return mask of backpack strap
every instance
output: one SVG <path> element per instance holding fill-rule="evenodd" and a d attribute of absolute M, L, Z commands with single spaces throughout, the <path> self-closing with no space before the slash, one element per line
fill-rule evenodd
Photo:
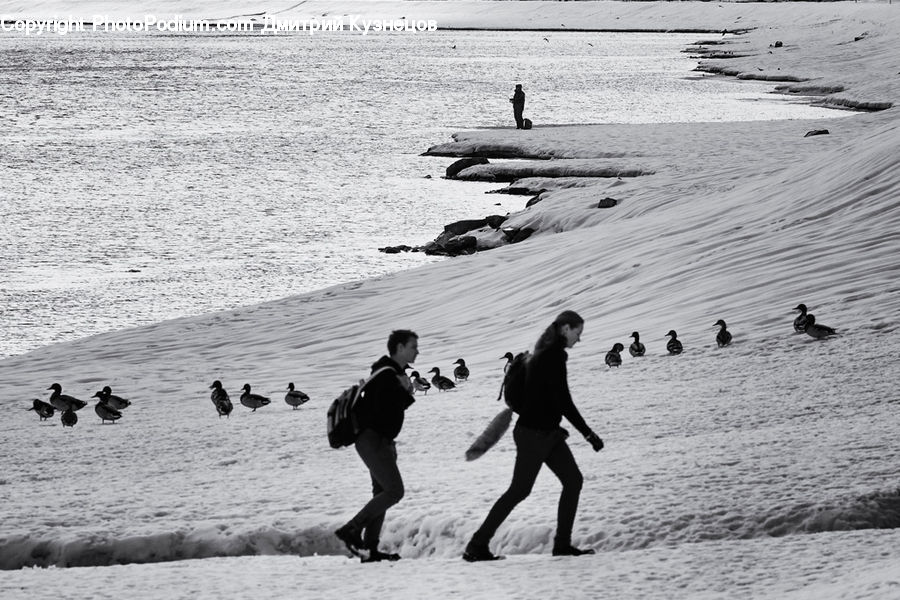
<path fill-rule="evenodd" d="M 366 379 L 362 380 L 361 387 L 364 387 L 372 380 L 383 372 L 388 370 L 393 371 L 395 370 L 390 366 L 384 366 L 379 368 L 375 371 Z"/>

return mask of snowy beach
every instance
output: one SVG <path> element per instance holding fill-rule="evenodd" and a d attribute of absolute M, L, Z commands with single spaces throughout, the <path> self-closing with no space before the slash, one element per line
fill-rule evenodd
<path fill-rule="evenodd" d="M 453 140 L 421 140 L 460 156 L 498 148 L 647 172 L 628 178 L 534 178 L 515 184 L 542 191 L 540 203 L 511 216 L 506 225 L 536 230 L 528 240 L 473 255 L 241 309 L 125 330 L 44 348 L 0 361 L 0 430 L 4 444 L 0 482 L 0 595 L 4 598 L 346 597 L 439 598 L 900 598 L 900 505 L 897 342 L 900 182 L 898 134 L 900 6 L 886 3 L 718 3 L 464 2 L 324 2 L 255 4 L 225 3 L 207 16 L 202 4 L 152 2 L 138 11 L 221 18 L 258 12 L 432 18 L 445 27 L 633 29 L 749 30 L 715 47 L 736 57 L 705 60 L 702 67 L 769 79 L 835 106 L 894 105 L 888 109 L 814 121 L 542 127 L 459 132 Z M 569 307 L 587 318 L 582 342 L 570 352 L 569 379 L 575 402 L 607 447 L 597 455 L 575 434 L 570 442 L 585 478 L 573 542 L 598 549 L 596 556 L 550 557 L 559 484 L 548 471 L 500 530 L 492 546 L 508 560 L 475 566 L 459 559 L 466 542 L 510 479 L 515 451 L 509 434 L 479 461 L 465 462 L 463 452 L 497 411 L 503 352 L 527 349 L 556 314 Z M 407 496 L 387 515 L 382 544 L 405 557 L 395 564 L 364 565 L 348 558 L 333 533 L 368 497 L 368 477 L 354 451 L 328 448 L 323 419 L 329 402 L 383 353 L 388 332 L 402 326 L 420 334 L 419 372 L 465 358 L 473 376 L 452 392 L 419 394 L 397 443 Z M 90 403 L 73 429 L 62 429 L 58 415 L 44 422 L 25 410 L 53 381 L 84 401 L 106 384 L 133 402 L 116 425 L 101 425 Z M 236 404 L 244 382 L 274 401 L 254 413 L 238 404 L 230 419 L 218 419 L 207 394 L 214 379 L 222 380 Z M 841 335 L 821 341 L 792 331 L 793 309 L 800 301 Z M 605 351 L 638 330 L 649 354 L 611 370 L 602 362 Z M 45 17 L 69 12 L 64 2 L 2 2 L 0 14 Z M 289 380 L 313 398 L 295 412 L 281 400 Z M 736 340 L 728 348 L 715 348 L 715 320 L 725 319 Z M 675 328 L 687 348 L 681 356 L 666 356 L 665 332 Z M 113 3 L 88 2 L 78 12 L 109 12 Z M 618 199 L 613 209 L 595 208 L 604 196 Z"/>

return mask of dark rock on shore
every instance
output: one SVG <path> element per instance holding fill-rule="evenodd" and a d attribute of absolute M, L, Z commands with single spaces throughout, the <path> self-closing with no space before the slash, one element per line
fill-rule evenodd
<path fill-rule="evenodd" d="M 503 231 L 505 237 L 508 243 L 513 244 L 520 242 L 528 238 L 533 234 L 535 230 L 531 228 L 505 228 Z"/>
<path fill-rule="evenodd" d="M 499 229 L 502 224 L 508 217 L 499 215 L 493 215 L 480 219 L 463 220 L 445 225 L 443 235 L 454 235 L 458 236 L 473 230 L 488 226 L 494 229 Z"/>
<path fill-rule="evenodd" d="M 507 220 L 508 216 L 498 215 L 491 215 L 480 219 L 463 220 L 445 225 L 443 232 L 431 242 L 419 247 L 413 247 L 406 245 L 401 245 L 379 248 L 379 251 L 390 254 L 395 254 L 403 252 L 423 252 L 429 255 L 456 256 L 460 255 L 471 254 L 477 251 L 478 242 L 475 236 L 466 234 L 472 231 L 488 227 L 492 229 L 499 230 L 503 223 Z"/>
<path fill-rule="evenodd" d="M 543 199 L 542 197 L 543 193 L 539 193 L 527 201 L 525 207 L 527 208 L 532 206 L 538 203 Z"/>
<path fill-rule="evenodd" d="M 534 189 L 528 187 L 511 185 L 503 188 L 486 192 L 488 194 L 524 195 L 531 195 L 535 193 Z M 540 189 L 536 192 L 541 193 L 548 190 Z"/>
<path fill-rule="evenodd" d="M 482 164 L 489 164 L 488 159 L 483 157 L 467 157 L 456 161 L 446 168 L 445 176 L 449 179 L 454 179 L 459 172 L 469 167 Z"/>
<path fill-rule="evenodd" d="M 391 254 L 397 254 L 403 252 L 416 251 L 417 249 L 407 245 L 400 245 L 396 246 L 391 246 L 380 248 L 378 248 L 379 251 L 384 253 Z"/>
<path fill-rule="evenodd" d="M 423 251 L 429 255 L 434 255 L 455 256 L 474 253 L 477 249 L 477 239 L 473 236 L 458 236 L 445 238 L 443 234 L 434 241 L 423 246 Z"/>
<path fill-rule="evenodd" d="M 598 202 L 597 208 L 610 208 L 615 206 L 619 203 L 615 198 L 609 197 L 605 197 Z"/>

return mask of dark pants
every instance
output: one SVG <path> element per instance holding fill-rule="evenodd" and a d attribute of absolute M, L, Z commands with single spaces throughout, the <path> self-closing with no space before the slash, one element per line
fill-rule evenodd
<path fill-rule="evenodd" d="M 370 429 L 365 429 L 359 435 L 355 444 L 357 452 L 370 472 L 374 497 L 349 522 L 359 530 L 364 530 L 363 539 L 368 549 L 377 549 L 384 520 L 387 509 L 399 502 L 404 497 L 404 485 L 397 464 L 397 455 L 395 443 Z"/>
<path fill-rule="evenodd" d="M 516 120 L 517 129 L 524 129 L 524 122 L 523 115 L 524 105 L 522 106 L 513 106 L 515 122 Z"/>
<path fill-rule="evenodd" d="M 472 542 L 477 545 L 487 545 L 499 527 L 519 503 L 529 496 L 541 467 L 545 462 L 562 484 L 562 491 L 559 499 L 555 545 L 571 545 L 571 536 L 583 481 L 583 477 L 565 440 L 565 432 L 561 429 L 549 432 L 532 429 L 516 424 L 514 435 L 517 451 L 512 481 L 509 487 L 494 504 L 483 524 L 473 536 Z"/>

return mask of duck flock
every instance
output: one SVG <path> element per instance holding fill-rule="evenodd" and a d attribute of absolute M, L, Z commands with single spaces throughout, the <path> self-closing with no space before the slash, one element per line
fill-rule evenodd
<path fill-rule="evenodd" d="M 36 412 L 42 421 L 52 418 L 57 410 L 61 413 L 61 422 L 64 427 L 73 427 L 78 421 L 77 411 L 85 407 L 87 402 L 62 393 L 62 385 L 54 383 L 47 389 L 52 392 L 47 402 L 34 398 L 32 407 L 28 409 Z M 439 367 L 433 367 L 428 373 L 433 375 L 430 381 L 417 371 L 412 371 L 409 376 L 414 392 L 426 394 L 432 387 L 439 391 L 447 391 L 456 388 L 457 383 L 467 381 L 471 373 L 463 358 L 454 361 L 453 379 L 443 376 Z M 92 397 L 98 399 L 94 409 L 102 424 L 115 423 L 124 416 L 122 411 L 131 405 L 131 401 L 113 394 L 110 386 L 105 386 Z M 793 322 L 794 331 L 806 334 L 816 339 L 823 339 L 837 334 L 836 329 L 818 323 L 806 305 L 801 303 L 793 309 L 799 313 Z M 219 416 L 229 417 L 234 406 L 220 380 L 216 380 L 210 385 L 212 402 Z M 259 408 L 272 404 L 270 398 L 252 392 L 250 383 L 243 385 L 240 403 L 254 412 Z M 284 401 L 295 410 L 310 400 L 309 396 L 295 387 L 294 383 L 288 383 Z M 718 348 L 729 346 L 732 342 L 733 337 L 724 320 L 718 319 L 713 326 L 718 328 L 715 339 Z M 605 362 L 610 368 L 622 366 L 622 353 L 626 347 L 617 341 L 605 357 Z M 674 329 L 665 334 L 668 339 L 666 349 L 669 355 L 679 355 L 685 350 Z M 630 336 L 633 340 L 628 349 L 632 357 L 645 356 L 646 347 L 640 340 L 640 332 L 634 331 Z M 508 352 L 501 358 L 506 360 L 505 371 L 514 358 L 512 353 Z"/>
<path fill-rule="evenodd" d="M 229 417 L 233 409 L 233 405 L 220 380 L 215 380 L 211 385 L 211 399 L 219 416 Z M 240 398 L 240 403 L 254 412 L 258 409 L 271 403 L 270 398 L 257 394 L 251 393 L 251 384 L 244 384 Z M 285 402 L 295 410 L 310 399 L 306 393 L 295 389 L 295 385 L 292 381 L 287 387 L 288 391 L 285 395 Z"/>
<path fill-rule="evenodd" d="M 54 383 L 47 389 L 52 391 L 49 401 L 45 402 L 39 399 L 34 399 L 32 407 L 27 410 L 32 410 L 37 413 L 41 421 L 51 418 L 57 410 L 61 412 L 61 422 L 64 427 L 73 427 L 78 421 L 77 411 L 85 407 L 87 402 L 62 393 L 62 386 L 58 383 Z M 110 386 L 106 386 L 101 390 L 95 393 L 93 397 L 98 399 L 95 409 L 96 414 L 101 420 L 101 425 L 107 422 L 114 423 L 122 417 L 122 410 L 131 405 L 131 401 L 113 394 Z"/>

